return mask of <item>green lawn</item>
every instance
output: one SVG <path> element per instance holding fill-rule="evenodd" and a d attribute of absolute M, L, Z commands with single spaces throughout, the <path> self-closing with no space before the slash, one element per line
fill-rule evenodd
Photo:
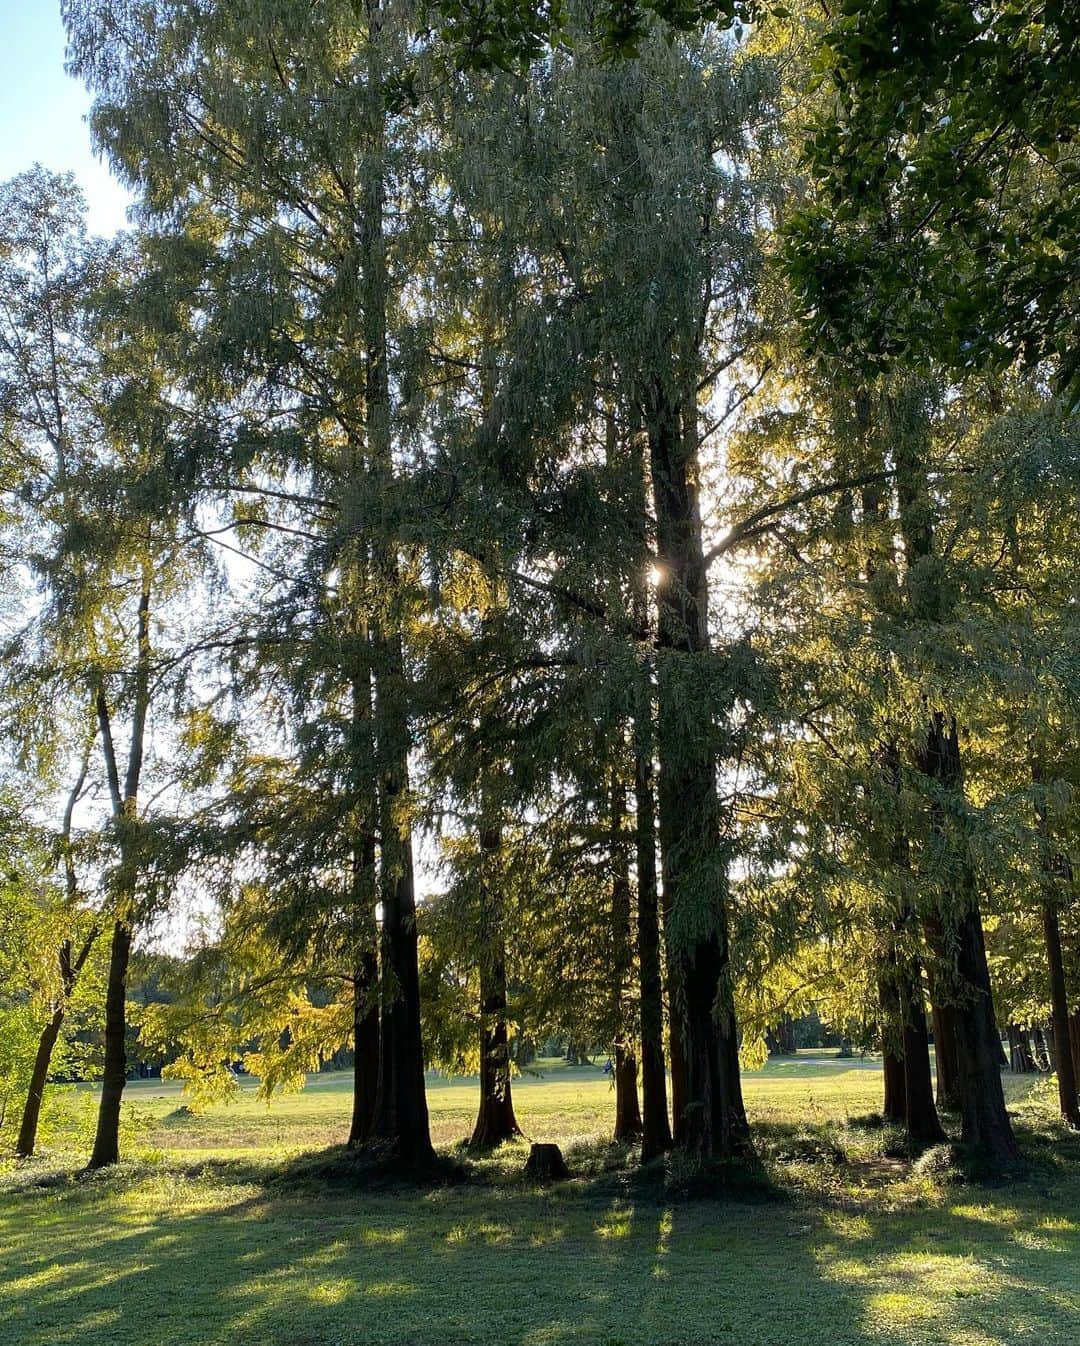
<path fill-rule="evenodd" d="M 532 1139 L 559 1139 L 579 1177 L 557 1189 L 532 1190 L 520 1178 L 523 1146 L 484 1164 L 467 1183 L 422 1190 L 385 1186 L 363 1190 L 292 1178 L 297 1154 L 339 1143 L 348 1120 L 350 1080 L 344 1075 L 315 1076 L 305 1091 L 266 1108 L 247 1090 L 239 1101 L 195 1117 L 177 1111 L 183 1099 L 175 1087 L 144 1081 L 128 1091 L 135 1159 L 114 1173 L 74 1180 L 75 1156 L 56 1151 L 28 1169 L 7 1168 L 0 1187 L 0 1343 L 25 1346 L 122 1343 L 126 1346 L 295 1346 L 598 1343 L 760 1344 L 923 1343 L 974 1346 L 1011 1342 L 1055 1346 L 1080 1342 L 1080 1145 L 1057 1132 L 1041 1092 L 1009 1078 L 1011 1100 L 1034 1165 L 1026 1179 L 995 1188 L 955 1185 L 898 1155 L 894 1136 L 847 1122 L 879 1106 L 880 1072 L 869 1062 L 775 1063 L 746 1077 L 747 1099 L 774 1192 L 772 1200 L 671 1200 L 658 1178 L 639 1180 L 632 1157 L 603 1144 L 614 1100 L 601 1071 L 557 1066 L 515 1085 L 519 1120 Z M 435 1141 L 447 1150 L 469 1130 L 476 1094 L 471 1082 L 431 1080 L 430 1101 Z"/>

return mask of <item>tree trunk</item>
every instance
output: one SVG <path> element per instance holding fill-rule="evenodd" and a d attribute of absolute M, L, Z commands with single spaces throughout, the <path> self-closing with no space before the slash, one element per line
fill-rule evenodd
<path fill-rule="evenodd" d="M 883 1057 L 883 1082 L 884 1092 L 882 1114 L 886 1123 L 903 1124 L 906 1115 L 905 1098 L 905 1069 L 903 1057 L 903 1027 L 901 1006 L 895 979 L 895 955 L 891 952 L 879 955 L 878 998 L 882 1013 L 881 1042 Z"/>
<path fill-rule="evenodd" d="M 784 1017 L 777 1026 L 778 1053 L 782 1055 L 797 1055 L 797 1048 L 795 1038 L 794 1024 L 790 1018 Z"/>
<path fill-rule="evenodd" d="M 903 1058 L 886 1048 L 883 1053 L 884 1096 L 882 1114 L 887 1123 L 902 1124 L 905 1118 L 905 1087 Z"/>
<path fill-rule="evenodd" d="M 959 1071 L 956 1049 L 955 1016 L 953 1006 L 943 1003 L 934 989 L 941 979 L 930 970 L 931 1006 L 935 1053 L 936 1103 L 939 1111 L 960 1112 Z M 923 919 L 924 938 L 933 958 L 938 959 L 944 956 L 943 928 L 937 915 Z"/>
<path fill-rule="evenodd" d="M 89 1168 L 95 1169 L 119 1162 L 119 1116 L 126 1079 L 126 993 L 137 891 L 137 868 L 132 852 L 131 830 L 138 826 L 137 806 L 150 701 L 150 568 L 147 562 L 143 571 L 138 611 L 136 668 L 130 740 L 126 769 L 122 787 L 112 730 L 112 720 L 104 690 L 99 688 L 97 696 L 97 712 L 114 818 L 120 830 L 120 857 L 116 914 L 113 930 L 106 995 L 104 1068 L 96 1132 Z"/>
<path fill-rule="evenodd" d="M 88 1168 L 96 1169 L 117 1163 L 119 1159 L 119 1120 L 122 1097 L 126 1081 L 126 982 L 132 942 L 131 927 L 125 920 L 118 920 L 114 924 L 109 967 L 105 1008 L 105 1044 L 103 1077 L 94 1145 Z"/>
<path fill-rule="evenodd" d="M 501 945 L 490 959 L 483 959 L 480 966 L 482 1023 L 480 1057 L 480 1098 L 478 1115 L 471 1139 L 472 1146 L 479 1148 L 492 1147 L 522 1135 L 513 1109 L 508 1029 L 506 1014 L 507 1002 L 505 956 Z"/>
<path fill-rule="evenodd" d="M 1070 1043 L 1073 1062 L 1074 1078 L 1080 1083 L 1080 1010 L 1076 1010 L 1070 1017 Z"/>
<path fill-rule="evenodd" d="M 1080 1129 L 1080 1101 L 1077 1094 L 1077 1081 L 1070 1044 L 1070 1031 L 1068 999 L 1058 913 L 1054 891 L 1055 879 L 1059 872 L 1064 876 L 1069 874 L 1067 863 L 1055 857 L 1051 840 L 1049 815 L 1045 796 L 1040 791 L 1044 783 L 1042 764 L 1037 752 L 1032 754 L 1032 782 L 1036 789 L 1035 808 L 1038 827 L 1041 870 L 1046 889 L 1041 908 L 1048 971 L 1054 1047 L 1054 1064 L 1058 1085 L 1059 1103 L 1062 1117 L 1068 1126 Z"/>
<path fill-rule="evenodd" d="M 627 1143 L 641 1137 L 642 1125 L 637 1092 L 637 1060 L 633 1050 L 628 1022 L 632 1016 L 629 991 L 632 970 L 631 915 L 631 891 L 626 832 L 626 791 L 619 774 L 621 763 L 617 762 L 611 788 L 610 847 L 612 869 L 611 944 L 613 1038 L 615 1065 L 616 1112 L 614 1130 L 614 1141 Z"/>
<path fill-rule="evenodd" d="M 416 906 L 411 827 L 408 810 L 410 728 L 407 682 L 400 618 L 392 609 L 374 632 L 375 665 L 376 746 L 379 768 L 380 893 L 383 911 L 380 969 L 380 1055 L 373 1136 L 387 1143 L 403 1163 L 418 1170 L 433 1162 L 425 1088 L 421 1027 Z M 367 0 L 368 30 L 365 100 L 361 116 L 363 149 L 360 191 L 360 265 L 366 428 L 372 483 L 391 501 L 395 487 L 388 353 L 388 281 L 385 229 L 386 191 L 386 127 L 385 68 L 382 49 L 383 7 L 380 0 Z M 375 562 L 387 595 L 400 592 L 397 538 L 375 535 Z"/>
<path fill-rule="evenodd" d="M 655 811 L 652 778 L 652 708 L 651 683 L 644 674 L 635 725 L 635 837 L 638 898 L 637 921 L 640 997 L 642 1100 L 642 1163 L 646 1163 L 671 1147 L 672 1139 L 668 1118 L 666 1076 L 663 1043 L 663 990 L 656 864 Z"/>
<path fill-rule="evenodd" d="M 1031 1031 L 1031 1038 L 1033 1046 L 1033 1055 L 1037 1070 L 1043 1073 L 1049 1073 L 1051 1069 L 1050 1053 L 1041 1027 L 1035 1025 Z"/>
<path fill-rule="evenodd" d="M 1028 1074 L 1034 1073 L 1036 1068 L 1032 1054 L 1028 1033 L 1015 1024 L 1008 1024 L 1007 1033 L 1010 1045 L 1010 1067 L 1014 1073 Z"/>
<path fill-rule="evenodd" d="M 1046 945 L 1054 1029 L 1055 1061 L 1060 1109 L 1063 1119 L 1070 1127 L 1080 1128 L 1080 1106 L 1070 1044 L 1070 1027 L 1063 958 L 1057 909 L 1052 902 L 1044 901 L 1042 905 L 1043 925 Z"/>
<path fill-rule="evenodd" d="M 966 878 L 953 896 L 953 906 L 946 915 L 952 929 L 942 942 L 944 948 L 953 952 L 945 967 L 951 984 L 947 987 L 953 1008 L 963 1142 L 989 1164 L 1007 1166 L 1020 1158 L 1005 1105 L 999 1066 L 1001 1047 L 994 1013 L 981 919 L 975 894 Z M 944 792 L 958 792 L 963 788 L 957 725 L 941 712 L 934 712 L 927 727 L 925 740 L 917 755 L 918 767 Z M 944 828 L 943 806 L 934 804 L 935 828 Z"/>
<path fill-rule="evenodd" d="M 616 1042 L 614 1072 L 616 1099 L 616 1113 L 613 1139 L 617 1142 L 628 1143 L 638 1140 L 642 1134 L 642 1122 L 637 1089 L 638 1068 L 635 1056 L 625 1043 Z"/>
<path fill-rule="evenodd" d="M 741 1091 L 733 984 L 729 959 L 727 908 L 728 858 L 721 834 L 715 771 L 714 726 L 701 723 L 696 701 L 686 693 L 709 649 L 707 587 L 696 483 L 697 434 L 683 420 L 658 379 L 650 400 L 647 418 L 660 576 L 658 586 L 658 702 L 659 810 L 663 883 L 669 907 L 675 1013 L 682 1013 L 687 1097 L 675 1130 L 679 1145 L 702 1159 L 750 1152 L 751 1145 Z"/>
<path fill-rule="evenodd" d="M 65 1008 L 61 1005 L 55 1011 L 41 1033 L 22 1117 L 16 1147 L 16 1154 L 21 1158 L 32 1157 L 36 1146 L 37 1130 L 52 1056 L 65 1016 Z"/>
<path fill-rule="evenodd" d="M 919 1143 L 936 1144 L 946 1139 L 934 1102 L 930 1064 L 925 1010 L 918 969 L 905 968 L 898 991 L 904 1012 L 903 1037 L 905 1100 L 905 1124 L 909 1136 Z"/>
<path fill-rule="evenodd" d="M 378 967 L 377 956 L 373 947 L 363 953 L 353 978 L 354 1020 L 353 1106 L 348 1146 L 355 1147 L 370 1140 L 373 1133 L 378 1079 L 380 1019 L 378 993 Z"/>
<path fill-rule="evenodd" d="M 394 679 L 377 680 L 377 698 L 386 691 L 386 701 L 380 709 L 380 724 L 387 724 L 386 735 L 395 747 L 383 767 L 380 805 L 382 925 L 381 951 L 379 1065 L 373 1136 L 387 1143 L 402 1162 L 416 1170 L 429 1166 L 434 1158 L 429 1129 L 421 1029 L 417 930 L 411 828 L 400 812 L 408 786 L 407 759 L 405 725 L 396 684 L 401 677 L 400 646 L 390 642 L 397 653 Z"/>
<path fill-rule="evenodd" d="M 479 961 L 481 1026 L 480 1045 L 480 1095 L 478 1115 L 471 1140 L 473 1146 L 479 1148 L 492 1147 L 521 1135 L 513 1108 L 507 1014 L 507 983 L 502 881 L 498 868 L 502 844 L 501 828 L 487 819 L 480 831 L 482 875 L 481 947 Z M 492 806 L 485 780 L 483 804 L 485 813 L 490 813 Z"/>

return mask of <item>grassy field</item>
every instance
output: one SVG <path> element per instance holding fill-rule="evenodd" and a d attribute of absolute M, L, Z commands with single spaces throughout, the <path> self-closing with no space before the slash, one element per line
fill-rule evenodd
<path fill-rule="evenodd" d="M 633 1154 L 605 1144 L 614 1098 L 601 1070 L 556 1065 L 515 1084 L 518 1117 L 530 1138 L 559 1140 L 577 1177 L 547 1191 L 528 1187 L 519 1173 L 526 1147 L 508 1147 L 454 1184 L 420 1190 L 385 1185 L 363 1188 L 317 1179 L 299 1156 L 341 1142 L 350 1104 L 348 1076 L 325 1074 L 268 1108 L 247 1088 L 238 1101 L 192 1117 L 174 1086 L 146 1081 L 129 1088 L 127 1127 L 133 1158 L 113 1173 L 75 1178 L 76 1155 L 60 1147 L 32 1166 L 8 1167 L 0 1179 L 0 1342 L 5 1346 L 160 1346 L 431 1346 L 469 1342 L 524 1346 L 737 1343 L 741 1346 L 837 1346 L 861 1343 L 1072 1346 L 1080 1340 L 1080 1144 L 1057 1130 L 1043 1089 L 1007 1077 L 1013 1110 L 1033 1164 L 1026 1178 L 993 1188 L 958 1184 L 930 1159 L 912 1163 L 890 1133 L 857 1120 L 879 1107 L 881 1082 L 876 1064 L 816 1058 L 770 1065 L 746 1076 L 745 1090 L 769 1186 L 737 1197 L 674 1199 L 680 1174 L 638 1176 Z M 449 1151 L 470 1129 L 476 1084 L 432 1079 L 429 1094 L 435 1143 Z"/>

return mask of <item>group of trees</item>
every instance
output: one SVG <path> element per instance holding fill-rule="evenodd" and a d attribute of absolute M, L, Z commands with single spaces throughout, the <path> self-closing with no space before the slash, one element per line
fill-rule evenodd
<path fill-rule="evenodd" d="M 944 1138 L 939 1110 L 960 1111 L 962 1141 L 986 1163 L 1018 1160 L 999 1075 L 1000 1028 L 1049 1023 L 1063 1118 L 1080 1126 L 1073 1052 L 1080 1050 L 1080 909 L 1075 902 L 1079 437 L 1071 403 L 1075 273 L 1066 190 L 1077 178 L 1075 92 L 1029 70 L 1037 96 L 993 103 L 1002 49 L 1075 50 L 1070 17 L 1030 5 L 938 6 L 937 43 L 908 41 L 922 9 L 857 3 L 847 18 L 790 8 L 443 6 L 439 23 L 408 0 L 65 0 L 71 68 L 94 90 L 97 139 L 136 194 L 136 229 L 109 244 L 86 238 L 75 184 L 36 169 L 6 185 L 0 286 L 6 648 L 3 695 L 23 829 L 0 957 L 15 964 L 0 1011 L 38 1025 L 17 1149 L 29 1155 L 52 1051 L 84 986 L 98 988 L 104 1084 L 91 1165 L 114 1163 L 129 1036 L 127 971 L 138 934 L 180 910 L 209 921 L 165 1000 L 139 1009 L 138 1030 L 202 1096 L 229 1089 L 239 1054 L 272 1090 L 349 1046 L 356 1076 L 350 1145 L 376 1145 L 415 1169 L 432 1160 L 423 1077 L 427 1064 L 479 1071 L 478 1146 L 517 1135 L 510 1076 L 522 1041 L 554 1033 L 613 1053 L 616 1138 L 640 1140 L 646 1162 L 675 1145 L 699 1161 L 752 1154 L 739 1071 L 790 1018 L 815 1008 L 843 1033 L 885 1052 L 885 1113 L 924 1143 Z"/>

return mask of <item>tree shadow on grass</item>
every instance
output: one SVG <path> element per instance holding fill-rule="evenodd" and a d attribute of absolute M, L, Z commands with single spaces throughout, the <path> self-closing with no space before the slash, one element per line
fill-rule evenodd
<path fill-rule="evenodd" d="M 595 1174 L 541 1191 L 518 1182 L 420 1186 L 399 1183 L 357 1190 L 314 1180 L 268 1183 L 266 1165 L 201 1165 L 196 1169 L 134 1168 L 59 1187 L 26 1188 L 0 1197 L 0 1342 L 5 1346 L 247 1346 L 428 1346 L 472 1342 L 509 1346 L 695 1346 L 834 1346 L 1038 1342 L 1043 1346 L 1072 1344 L 1080 1305 L 1080 1179 L 1072 1165 L 997 1191 L 965 1187 L 914 1195 L 900 1184 L 861 1197 L 823 1185 L 810 1202 L 796 1191 L 786 1203 L 706 1199 L 675 1203 L 631 1167 L 598 1157 Z M 797 1150 L 789 1164 L 837 1168 L 834 1154 L 816 1160 Z"/>

